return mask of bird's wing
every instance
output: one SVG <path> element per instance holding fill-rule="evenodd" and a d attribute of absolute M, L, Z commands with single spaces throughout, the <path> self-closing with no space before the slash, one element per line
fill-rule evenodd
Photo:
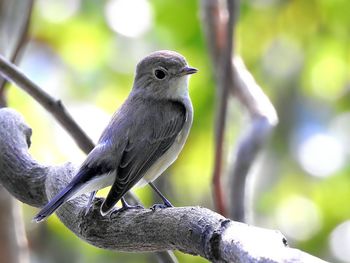
<path fill-rule="evenodd" d="M 105 174 L 111 173 L 117 170 L 118 164 L 127 142 L 127 121 L 130 119 L 126 110 L 128 107 L 122 106 L 120 111 L 116 113 L 110 124 L 108 125 L 95 148 L 91 151 L 70 183 L 63 189 L 48 203 L 41 210 L 33 220 L 41 221 L 51 214 L 59 207 L 82 189 L 93 180 Z"/>
<path fill-rule="evenodd" d="M 181 102 L 169 102 L 165 105 L 157 105 L 157 110 L 152 110 L 148 109 L 144 116 L 143 120 L 136 124 L 133 130 L 134 132 L 129 134 L 128 141 L 120 160 L 117 170 L 117 174 L 116 179 L 106 199 L 101 208 L 101 212 L 104 214 L 108 213 L 124 194 L 134 186 L 142 177 L 149 168 L 172 146 L 176 138 L 181 131 L 186 121 L 186 108 Z"/>

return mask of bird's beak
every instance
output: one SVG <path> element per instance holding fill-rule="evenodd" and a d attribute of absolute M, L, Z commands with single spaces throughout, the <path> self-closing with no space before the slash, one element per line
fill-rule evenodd
<path fill-rule="evenodd" d="M 186 66 L 184 68 L 183 67 L 179 73 L 179 76 L 180 74 L 182 76 L 187 75 L 193 74 L 199 71 L 195 68 L 190 67 Z"/>

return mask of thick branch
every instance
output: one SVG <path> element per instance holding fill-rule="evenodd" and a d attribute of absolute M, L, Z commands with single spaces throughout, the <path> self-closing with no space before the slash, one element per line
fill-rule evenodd
<path fill-rule="evenodd" d="M 99 212 L 100 198 L 95 203 L 93 209 L 84 217 L 87 196 L 84 195 L 65 204 L 57 211 L 57 215 L 63 223 L 79 237 L 97 247 L 114 250 L 139 252 L 146 251 L 178 250 L 188 253 L 202 256 L 214 262 L 323 262 L 320 260 L 300 251 L 288 248 L 284 237 L 277 231 L 268 230 L 250 226 L 229 220 L 205 208 L 195 207 L 170 208 L 153 211 L 148 209 L 130 210 L 110 217 L 102 217 Z M 28 153 L 28 146 L 30 142 L 31 129 L 25 124 L 21 116 L 13 110 L 7 109 L 0 109 L 0 182 L 11 193 L 23 202 L 39 207 L 66 185 L 74 174 L 75 168 L 70 164 L 55 167 L 39 165 Z"/>

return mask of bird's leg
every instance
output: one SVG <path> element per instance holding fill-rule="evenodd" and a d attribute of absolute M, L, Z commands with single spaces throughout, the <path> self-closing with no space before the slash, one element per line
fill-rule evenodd
<path fill-rule="evenodd" d="M 110 219 L 114 213 L 115 214 L 131 209 L 141 209 L 145 208 L 143 206 L 138 204 L 136 205 L 129 205 L 126 201 L 124 197 L 121 198 L 122 207 L 118 209 L 113 209 L 110 213 Z"/>
<path fill-rule="evenodd" d="M 138 204 L 136 205 L 129 205 L 126 201 L 124 197 L 121 198 L 122 208 L 118 209 L 122 211 L 124 210 L 133 209 L 137 209 L 144 208 L 143 206 Z"/>
<path fill-rule="evenodd" d="M 93 200 L 97 192 L 98 191 L 95 191 L 91 192 L 87 205 L 85 209 L 85 216 L 87 215 L 90 210 L 90 209 L 92 205 Z"/>
<path fill-rule="evenodd" d="M 164 203 L 165 204 L 155 204 L 150 208 L 153 210 L 157 209 L 158 208 L 164 208 L 173 207 L 173 206 L 170 202 L 156 187 L 152 182 L 149 182 L 149 184 L 156 193 L 157 193 Z"/>

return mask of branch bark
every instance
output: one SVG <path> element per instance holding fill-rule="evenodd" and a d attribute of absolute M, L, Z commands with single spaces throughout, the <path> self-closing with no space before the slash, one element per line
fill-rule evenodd
<path fill-rule="evenodd" d="M 229 220 L 220 215 L 205 208 L 195 207 L 170 208 L 153 211 L 149 209 L 130 210 L 110 217 L 101 217 L 99 208 L 102 198 L 97 199 L 91 211 L 84 217 L 85 207 L 88 197 L 83 195 L 63 205 L 57 212 L 58 217 L 72 232 L 85 241 L 100 248 L 136 252 L 149 251 L 178 250 L 187 253 L 202 256 L 213 262 L 325 262 L 301 251 L 289 248 L 283 235 L 279 231 L 268 230 L 247 225 Z M 10 193 L 23 202 L 36 207 L 42 206 L 53 196 L 68 183 L 75 172 L 75 167 L 69 163 L 58 166 L 49 166 L 40 164 L 29 155 L 28 150 L 30 143 L 31 130 L 20 115 L 13 110 L 5 108 L 0 110 L 0 182 Z"/>

